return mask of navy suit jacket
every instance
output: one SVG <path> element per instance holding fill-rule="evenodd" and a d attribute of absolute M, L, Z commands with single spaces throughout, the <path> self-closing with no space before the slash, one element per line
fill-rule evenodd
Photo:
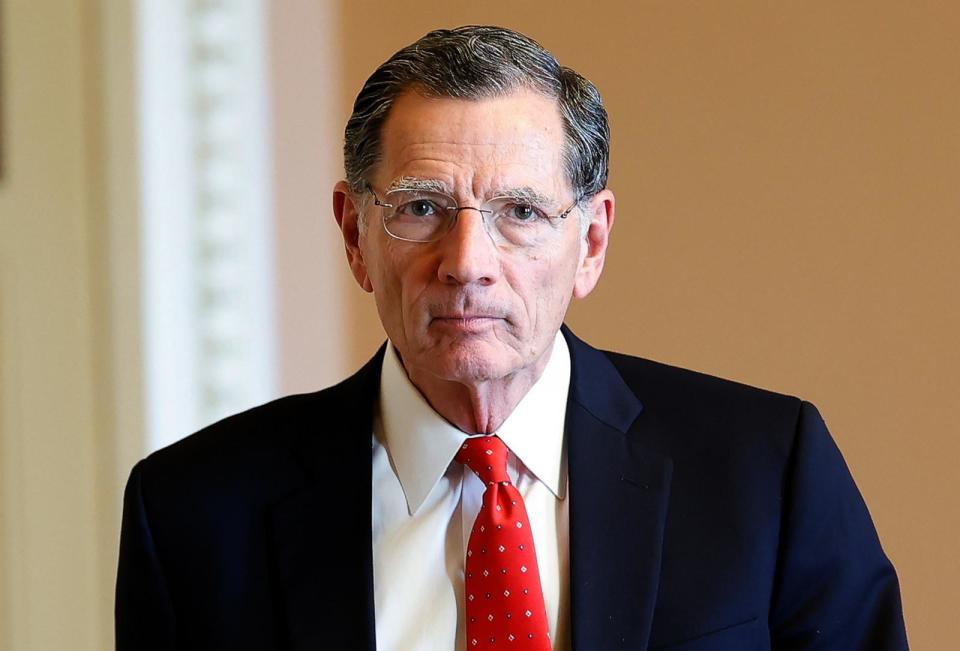
<path fill-rule="evenodd" d="M 593 349 L 564 329 L 571 352 L 572 376 L 566 420 L 569 478 L 571 623 L 575 651 L 638 650 L 702 651 L 906 649 L 897 575 L 880 547 L 870 515 L 816 408 L 800 400 L 641 359 Z M 286 397 L 226 419 L 144 459 L 133 469 L 125 495 L 116 601 L 117 645 L 121 651 L 246 649 L 269 650 L 375 650 L 371 520 L 371 438 L 383 349 L 360 372 L 340 384 L 316 393 Z"/>

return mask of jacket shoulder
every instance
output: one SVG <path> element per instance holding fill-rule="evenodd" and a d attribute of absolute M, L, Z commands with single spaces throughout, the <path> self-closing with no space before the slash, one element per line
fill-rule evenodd
<path fill-rule="evenodd" d="M 692 370 L 681 368 L 656 361 L 604 350 L 605 355 L 617 370 L 624 382 L 644 405 L 638 422 L 657 425 L 652 429 L 661 435 L 663 448 L 676 455 L 681 449 L 692 454 L 735 454 L 737 449 L 758 452 L 764 450 L 782 462 L 788 457 L 804 411 L 816 411 L 813 406 L 797 397 Z"/>
<path fill-rule="evenodd" d="M 611 351 L 602 351 L 619 372 L 624 381 L 643 402 L 645 395 L 648 401 L 652 398 L 662 405 L 677 402 L 687 402 L 692 399 L 708 401 L 710 405 L 717 406 L 731 402 L 739 406 L 750 406 L 792 410 L 795 414 L 802 402 L 800 398 L 733 380 L 644 358 Z"/>
<path fill-rule="evenodd" d="M 339 447 L 356 445 L 356 440 L 345 441 L 344 432 L 363 428 L 371 419 L 379 378 L 379 354 L 354 375 L 335 385 L 315 392 L 285 396 L 222 419 L 148 456 L 141 464 L 145 476 L 174 474 L 180 476 L 193 475 L 209 477 L 211 472 L 242 476 L 252 471 L 260 472 L 301 459 L 303 450 L 326 446 L 333 456 Z"/>
<path fill-rule="evenodd" d="M 268 448 L 282 448 L 290 446 L 303 426 L 308 426 L 330 401 L 326 394 L 329 389 L 313 393 L 285 396 L 226 417 L 152 453 L 145 461 L 148 466 L 161 467 L 171 465 L 181 466 L 202 461 L 261 452 Z"/>

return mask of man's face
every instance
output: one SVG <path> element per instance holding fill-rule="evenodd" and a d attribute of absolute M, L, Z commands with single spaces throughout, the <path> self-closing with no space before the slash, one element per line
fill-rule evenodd
<path fill-rule="evenodd" d="M 447 380 L 473 385 L 529 372 L 539 375 L 572 296 L 590 293 L 599 275 L 612 215 L 612 196 L 600 195 L 589 204 L 590 233 L 583 238 L 577 209 L 539 247 L 505 248 L 494 243 L 477 210 L 462 210 L 453 228 L 436 242 L 417 243 L 393 239 L 383 229 L 380 212 L 370 196 L 351 196 L 341 184 L 334 199 L 355 278 L 368 291 L 372 291 L 385 331 L 398 350 L 411 379 Z M 552 215 L 566 209 L 575 199 L 565 175 L 562 156 L 563 127 L 555 101 L 530 91 L 519 91 L 509 96 L 475 101 L 446 98 L 427 98 L 410 91 L 396 99 L 382 130 L 382 157 L 369 182 L 379 196 L 396 187 L 424 181 L 443 187 L 459 206 L 479 206 L 489 198 L 530 190 L 550 199 Z M 367 228 L 360 233 L 350 225 L 359 211 L 366 210 Z M 603 229 L 598 247 L 596 230 Z"/>

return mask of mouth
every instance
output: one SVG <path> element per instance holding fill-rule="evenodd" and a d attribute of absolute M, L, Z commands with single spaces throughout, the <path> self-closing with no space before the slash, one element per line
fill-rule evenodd
<path fill-rule="evenodd" d="M 434 316 L 431 320 L 431 326 L 436 326 L 445 329 L 449 329 L 464 332 L 478 332 L 486 330 L 492 327 L 497 323 L 503 321 L 502 317 L 484 314 L 454 314 L 450 315 L 440 315 Z"/>

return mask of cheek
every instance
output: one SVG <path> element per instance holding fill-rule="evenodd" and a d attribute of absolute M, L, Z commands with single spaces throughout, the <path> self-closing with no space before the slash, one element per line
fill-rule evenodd
<path fill-rule="evenodd" d="M 399 313 L 398 305 L 401 296 L 399 279 L 397 273 L 398 266 L 390 251 L 383 247 L 382 243 L 368 241 L 361 244 L 361 249 L 369 280 L 373 288 L 373 293 L 377 308 L 384 325 L 389 328 L 389 323 L 396 320 Z"/>
<path fill-rule="evenodd" d="M 380 284 L 376 289 L 378 305 L 381 306 L 382 318 L 402 326 L 406 330 L 417 328 L 424 312 L 424 297 L 433 276 L 428 261 L 419 256 L 404 255 L 400 252 L 383 251 L 383 256 L 379 261 L 375 281 Z"/>
<path fill-rule="evenodd" d="M 556 250 L 529 256 L 525 261 L 526 274 L 523 270 L 516 276 L 523 295 L 529 321 L 529 327 L 536 332 L 554 329 L 562 320 L 572 293 L 578 259 L 578 247 L 558 246 Z"/>
<path fill-rule="evenodd" d="M 551 268 L 551 272 L 545 282 L 547 286 L 544 290 L 545 295 L 549 296 L 551 317 L 555 321 L 561 321 L 571 300 L 576 280 L 577 271 L 579 267 L 580 247 L 578 242 L 570 242 L 559 251 L 557 258 Z"/>
<path fill-rule="evenodd" d="M 404 269 L 402 257 L 390 246 L 390 242 L 385 242 L 378 239 L 369 241 L 362 248 L 365 263 L 370 275 L 376 293 L 381 294 L 380 299 L 385 300 L 395 300 L 397 295 L 397 288 L 400 284 L 400 270 Z"/>

